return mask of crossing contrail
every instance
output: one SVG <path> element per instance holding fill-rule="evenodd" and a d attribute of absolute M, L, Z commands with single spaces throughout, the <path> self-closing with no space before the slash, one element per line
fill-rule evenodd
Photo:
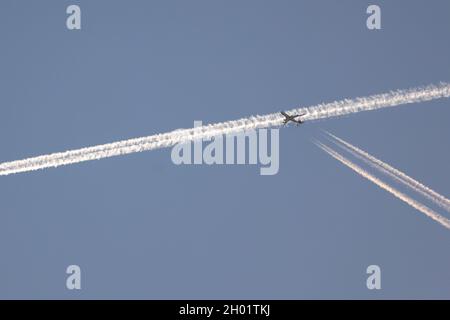
<path fill-rule="evenodd" d="M 375 184 L 381 188 L 387 191 L 399 199 L 410 205 L 410 206 L 423 213 L 427 216 L 436 221 L 448 229 L 450 229 L 450 220 L 442 216 L 426 206 L 409 197 L 401 192 L 382 181 L 355 164 L 334 150 L 327 146 L 319 142 L 315 142 L 315 144 L 331 156 L 357 173 Z"/>
<path fill-rule="evenodd" d="M 187 129 L 180 129 L 165 133 L 84 148 L 34 157 L 22 160 L 0 163 L 0 175 L 6 175 L 71 164 L 91 160 L 96 160 L 121 155 L 168 147 L 181 143 L 201 139 L 206 139 L 220 135 L 235 134 L 247 130 L 280 126 L 285 118 L 277 112 L 267 115 L 250 117 L 236 120 L 206 125 L 199 127 Z M 386 93 L 353 99 L 347 99 L 330 103 L 295 109 L 287 111 L 293 113 L 305 113 L 301 120 L 310 121 L 334 117 L 365 111 L 427 101 L 442 98 L 450 97 L 450 84 L 446 83 L 411 89 L 394 91 Z"/>
<path fill-rule="evenodd" d="M 377 169 L 388 175 L 411 189 L 416 191 L 433 202 L 434 203 L 449 212 L 450 212 L 450 200 L 428 187 L 399 170 L 382 161 L 344 140 L 328 132 L 325 132 L 331 137 L 336 144 L 345 148 L 353 154 L 376 169 Z"/>

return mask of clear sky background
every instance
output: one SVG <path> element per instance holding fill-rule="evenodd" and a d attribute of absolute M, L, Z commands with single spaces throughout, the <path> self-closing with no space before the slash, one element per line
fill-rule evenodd
<path fill-rule="evenodd" d="M 260 176 L 258 166 L 175 166 L 171 161 L 170 148 L 0 178 L 0 298 L 276 298 L 450 298 L 450 232 L 332 159 L 311 143 L 325 128 L 404 171 L 448 197 L 450 193 L 449 99 L 313 122 L 280 130 L 280 170 L 276 176 Z M 206 123 L 237 119 L 241 117 L 450 80 L 450 1 L 197 1 L 30 1 L 4 0 L 0 2 L 0 162 L 190 127 L 196 119 Z M 369 31 L 366 27 L 366 7 L 374 2 L 382 8 L 382 31 Z M 67 5 L 79 4 L 82 11 L 82 31 L 68 31 L 65 25 Z M 66 290 L 66 266 L 77 263 L 82 268 L 82 290 Z M 373 263 L 382 267 L 382 290 L 366 289 L 366 268 Z"/>

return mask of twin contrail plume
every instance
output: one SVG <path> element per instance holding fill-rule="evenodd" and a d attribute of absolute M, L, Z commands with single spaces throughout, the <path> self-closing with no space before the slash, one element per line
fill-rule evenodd
<path fill-rule="evenodd" d="M 4 175 L 66 165 L 91 160 L 96 160 L 104 158 L 161 148 L 170 147 L 180 142 L 187 142 L 199 139 L 207 139 L 217 135 L 235 134 L 247 130 L 280 126 L 285 118 L 279 112 L 261 116 L 253 116 L 246 118 L 188 129 L 179 129 L 167 133 L 132 139 L 101 145 L 35 157 L 17 161 L 7 162 L 0 164 L 0 175 Z M 340 116 L 358 112 L 371 110 L 450 97 L 450 84 L 442 83 L 441 84 L 405 90 L 401 90 L 365 97 L 340 101 L 308 107 L 295 109 L 287 111 L 292 114 L 306 113 L 301 120 L 308 121 Z"/>
<path fill-rule="evenodd" d="M 315 142 L 315 144 L 331 156 L 357 173 L 375 184 L 381 188 L 389 192 L 396 197 L 401 200 L 408 204 L 412 207 L 423 213 L 432 219 L 438 222 L 442 225 L 448 229 L 450 229 L 450 220 L 442 216 L 426 206 L 420 203 L 397 190 L 369 173 L 346 158 L 334 150 L 327 146 L 319 142 Z"/>
<path fill-rule="evenodd" d="M 329 136 L 333 138 L 335 143 L 340 146 L 345 148 L 357 157 L 373 167 L 395 179 L 397 181 L 416 191 L 432 201 L 432 202 L 450 212 L 450 200 L 428 187 L 419 182 L 401 171 L 378 159 L 364 151 L 344 140 L 328 132 L 326 132 Z"/>

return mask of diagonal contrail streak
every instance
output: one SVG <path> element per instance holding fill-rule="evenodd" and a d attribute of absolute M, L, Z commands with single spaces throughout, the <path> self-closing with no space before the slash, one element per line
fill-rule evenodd
<path fill-rule="evenodd" d="M 391 177 L 397 181 L 416 191 L 437 205 L 449 212 L 450 212 L 450 200 L 428 187 L 399 170 L 380 160 L 350 143 L 328 132 L 326 132 L 333 140 L 334 143 L 350 152 L 356 157 L 362 160 L 371 166 Z"/>
<path fill-rule="evenodd" d="M 366 171 L 349 160 L 334 150 L 327 146 L 319 142 L 315 142 L 316 145 L 331 156 L 357 173 L 375 184 L 381 188 L 387 191 L 396 197 L 427 216 L 436 221 L 448 229 L 450 229 L 450 220 L 442 216 L 426 206 L 404 194 Z"/>
<path fill-rule="evenodd" d="M 274 113 L 262 116 L 252 116 L 248 118 L 207 125 L 195 128 L 175 130 L 167 133 L 132 139 L 69 151 L 39 156 L 22 160 L 0 163 L 0 175 L 6 175 L 71 164 L 90 160 L 94 160 L 137 152 L 169 147 L 181 142 L 186 142 L 201 139 L 207 139 L 217 135 L 235 134 L 247 130 L 280 126 L 285 118 L 278 113 Z M 309 121 L 345 115 L 354 113 L 407 104 L 427 101 L 442 98 L 450 97 L 450 84 L 442 83 L 441 84 L 405 90 L 400 90 L 387 93 L 352 99 L 348 99 L 309 107 L 294 109 L 288 112 L 297 113 L 305 113 L 301 120 Z"/>

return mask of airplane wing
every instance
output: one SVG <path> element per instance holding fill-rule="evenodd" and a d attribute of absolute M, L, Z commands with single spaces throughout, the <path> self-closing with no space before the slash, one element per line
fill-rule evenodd
<path fill-rule="evenodd" d="M 283 111 L 280 112 L 283 116 L 288 117 L 289 117 L 289 115 Z"/>

